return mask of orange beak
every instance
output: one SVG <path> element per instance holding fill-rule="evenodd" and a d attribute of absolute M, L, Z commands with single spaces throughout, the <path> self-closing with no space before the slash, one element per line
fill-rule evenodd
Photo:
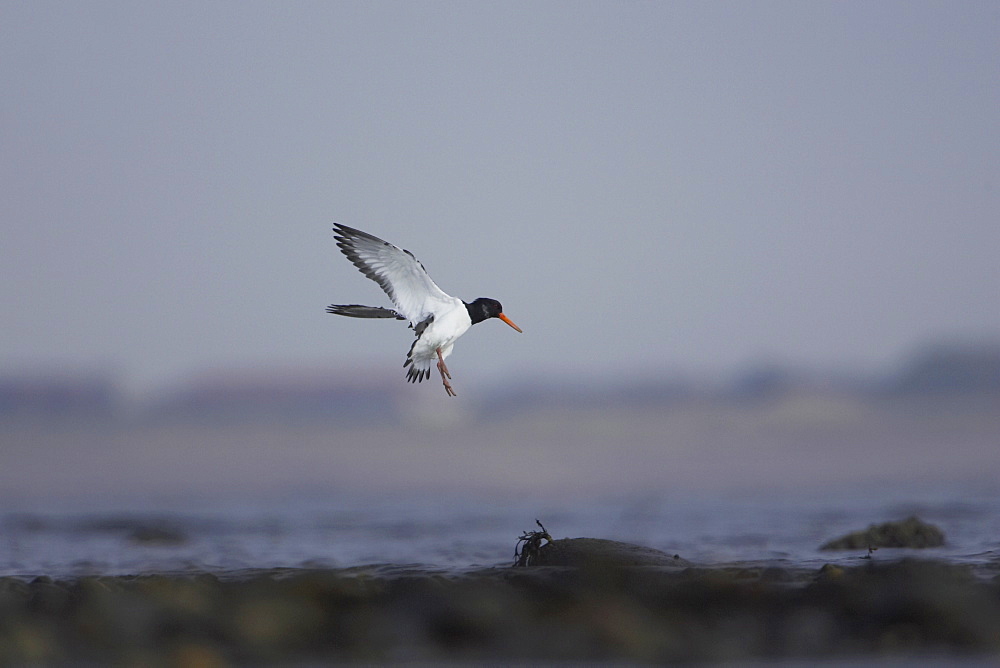
<path fill-rule="evenodd" d="M 506 316 L 501 312 L 497 317 L 514 329 L 518 332 L 522 334 L 522 330 L 513 322 Z"/>

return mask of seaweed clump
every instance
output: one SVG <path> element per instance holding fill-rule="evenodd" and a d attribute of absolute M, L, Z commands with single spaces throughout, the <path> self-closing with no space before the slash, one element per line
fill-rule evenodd
<path fill-rule="evenodd" d="M 513 567 L 523 567 L 533 565 L 537 559 L 543 540 L 549 543 L 552 543 L 552 538 L 540 521 L 536 518 L 536 524 L 542 531 L 525 531 L 519 538 L 515 548 L 514 562 Z"/>
<path fill-rule="evenodd" d="M 869 526 L 866 530 L 851 533 L 827 542 L 820 547 L 821 550 L 841 550 L 869 548 L 869 556 L 874 548 L 926 548 L 943 546 L 945 541 L 943 532 L 936 526 L 922 521 L 914 515 L 904 520 Z"/>

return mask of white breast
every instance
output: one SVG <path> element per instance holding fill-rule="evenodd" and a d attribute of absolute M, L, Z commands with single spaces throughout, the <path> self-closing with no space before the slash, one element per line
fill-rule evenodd
<path fill-rule="evenodd" d="M 412 355 L 415 364 L 421 363 L 421 368 L 426 362 L 437 361 L 437 348 L 441 349 L 442 357 L 447 357 L 450 353 L 455 341 L 471 327 L 472 322 L 464 303 L 457 298 L 453 298 L 455 303 L 449 308 L 445 310 L 438 310 L 433 321 L 423 332 L 414 347 Z"/>

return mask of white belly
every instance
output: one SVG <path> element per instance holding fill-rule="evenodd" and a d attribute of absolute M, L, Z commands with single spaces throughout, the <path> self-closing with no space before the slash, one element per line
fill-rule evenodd
<path fill-rule="evenodd" d="M 437 361 L 437 350 L 440 349 L 442 358 L 446 358 L 452 351 L 455 341 L 471 327 L 471 319 L 465 306 L 461 301 L 456 299 L 457 305 L 443 312 L 439 312 L 435 319 L 424 331 L 414 346 L 411 356 L 414 364 L 421 368 L 425 368 Z"/>

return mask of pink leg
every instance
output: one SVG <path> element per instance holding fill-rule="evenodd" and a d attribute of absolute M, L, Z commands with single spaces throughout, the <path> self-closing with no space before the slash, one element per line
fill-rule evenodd
<path fill-rule="evenodd" d="M 438 357 L 437 367 L 441 375 L 446 392 L 450 396 L 457 396 L 449 381 L 451 376 L 445 364 L 440 348 L 436 349 Z"/>

